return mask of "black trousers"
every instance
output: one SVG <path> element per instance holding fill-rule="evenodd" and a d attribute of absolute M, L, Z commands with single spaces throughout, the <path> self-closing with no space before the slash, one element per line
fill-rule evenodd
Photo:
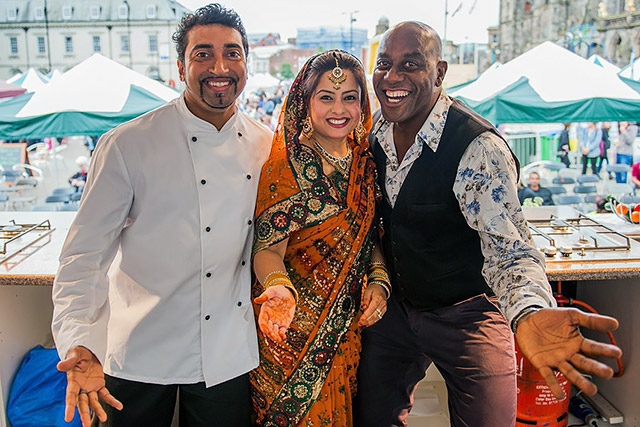
<path fill-rule="evenodd" d="M 496 298 L 481 295 L 433 312 L 420 311 L 406 303 L 399 301 L 394 292 L 387 302 L 387 311 L 381 320 L 362 332 L 362 350 L 358 373 L 358 390 L 354 410 L 357 427 L 372 427 L 407 426 L 407 419 L 413 404 L 413 391 L 431 363 L 435 364 L 446 382 L 451 423 L 455 427 L 514 427 L 516 418 L 516 377 L 513 335 L 506 320 L 496 305 Z"/>
<path fill-rule="evenodd" d="M 177 396 L 179 395 L 179 427 L 250 427 L 251 408 L 248 373 L 241 376 L 212 387 L 206 388 L 203 382 L 194 384 L 166 385 L 151 384 L 126 380 L 105 375 L 106 386 L 112 395 L 123 403 L 123 410 L 119 411 L 103 403 L 108 419 L 106 423 L 102 423 L 94 416 L 92 427 L 170 427 L 173 419 Z"/>

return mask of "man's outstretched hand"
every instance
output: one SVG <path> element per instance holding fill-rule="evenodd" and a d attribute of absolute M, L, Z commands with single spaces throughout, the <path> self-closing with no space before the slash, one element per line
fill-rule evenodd
<path fill-rule="evenodd" d="M 560 401 L 566 397 L 555 376 L 553 370 L 557 370 L 587 395 L 594 395 L 598 388 L 582 374 L 592 374 L 607 379 L 612 377 L 613 369 L 607 365 L 594 359 L 598 357 L 619 358 L 623 352 L 617 346 L 583 338 L 579 327 L 587 328 L 603 332 L 610 332 L 618 329 L 618 322 L 615 318 L 589 313 L 573 308 L 548 308 L 528 315 L 519 322 L 516 332 L 516 338 L 520 349 L 545 380 L 554 396 Z"/>
<path fill-rule="evenodd" d="M 65 422 L 71 422 L 77 406 L 83 427 L 91 427 L 91 415 L 90 410 L 94 411 L 100 421 L 106 421 L 107 416 L 100 403 L 101 400 L 119 410 L 123 407 L 122 403 L 113 397 L 106 388 L 103 370 L 101 364 L 92 352 L 84 347 L 78 346 L 70 350 L 66 355 L 66 359 L 58 363 L 57 370 L 67 373 L 67 380 L 65 412 Z"/>

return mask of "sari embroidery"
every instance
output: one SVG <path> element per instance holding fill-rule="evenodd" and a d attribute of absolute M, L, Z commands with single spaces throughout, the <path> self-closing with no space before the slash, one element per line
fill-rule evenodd
<path fill-rule="evenodd" d="M 351 425 L 350 400 L 355 390 L 355 371 L 360 345 L 357 324 L 365 275 L 372 250 L 376 195 L 375 186 L 375 168 L 367 140 L 356 141 L 350 136 L 348 141 L 353 151 L 353 160 L 347 177 L 325 175 L 319 155 L 309 147 L 299 142 L 301 116 L 294 86 L 282 110 L 279 126 L 276 130 L 271 154 L 262 171 L 258 192 L 254 253 L 289 238 L 284 261 L 289 276 L 299 295 L 296 312 L 284 343 L 278 344 L 269 340 L 259 331 L 261 365 L 250 374 L 253 404 L 258 416 L 258 426 L 294 426 L 310 419 L 336 422 L 336 417 L 346 420 L 341 425 Z M 335 390 L 345 395 L 327 403 L 325 394 L 333 394 Z M 253 287 L 253 297 L 265 291 L 257 280 Z M 333 371 L 343 369 L 348 373 L 336 375 Z M 324 387 L 331 387 L 331 392 L 322 391 Z M 336 383 L 327 384 L 327 377 Z M 321 400 L 318 410 L 313 406 Z M 366 124 L 370 128 L 370 118 Z"/>

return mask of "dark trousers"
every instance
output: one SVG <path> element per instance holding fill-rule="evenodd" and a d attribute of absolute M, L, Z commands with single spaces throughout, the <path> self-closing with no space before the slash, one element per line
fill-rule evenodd
<path fill-rule="evenodd" d="M 585 175 L 587 171 L 587 163 L 589 163 L 590 161 L 591 166 L 592 174 L 597 175 L 598 173 L 597 166 L 599 157 L 588 157 L 584 154 L 582 157 L 582 174 Z"/>
<path fill-rule="evenodd" d="M 106 386 L 112 395 L 123 403 L 123 410 L 119 411 L 107 405 L 103 404 L 108 417 L 107 423 L 100 423 L 94 415 L 92 426 L 109 427 L 170 427 L 172 422 L 178 393 L 179 427 L 249 427 L 251 411 L 248 373 L 213 387 L 206 388 L 203 382 L 194 384 L 178 385 L 160 385 L 137 382 L 106 376 Z"/>
<path fill-rule="evenodd" d="M 412 406 L 412 393 L 433 361 L 445 380 L 448 392 L 448 403 L 452 426 L 511 427 L 516 423 L 516 383 L 513 335 L 504 317 L 492 299 L 482 295 L 435 312 L 421 312 L 392 296 L 388 301 L 388 310 L 380 321 L 362 332 L 362 351 L 358 374 L 358 391 L 355 408 L 356 427 L 369 427 L 406 426 L 406 418 Z"/>

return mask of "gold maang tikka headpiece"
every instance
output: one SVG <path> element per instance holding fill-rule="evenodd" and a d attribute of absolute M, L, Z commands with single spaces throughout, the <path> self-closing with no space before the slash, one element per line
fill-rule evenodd
<path fill-rule="evenodd" d="M 341 84 L 345 81 L 347 77 L 343 70 L 339 65 L 338 58 L 334 57 L 336 65 L 331 72 L 328 77 L 333 84 L 334 89 L 338 90 Z"/>

